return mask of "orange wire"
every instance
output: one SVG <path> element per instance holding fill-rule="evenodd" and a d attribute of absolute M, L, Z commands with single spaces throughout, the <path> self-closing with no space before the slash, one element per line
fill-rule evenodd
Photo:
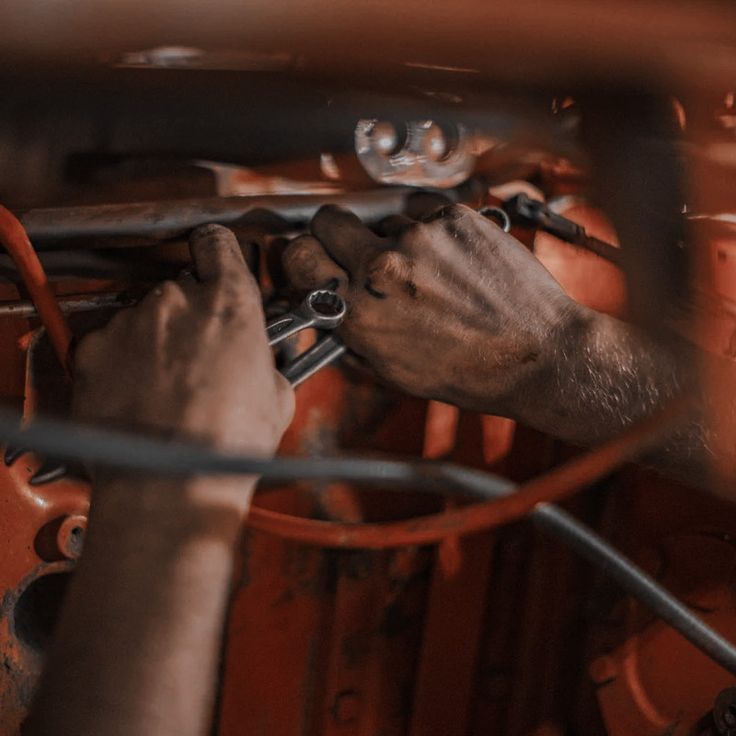
<path fill-rule="evenodd" d="M 21 222 L 8 210 L 0 205 L 0 240 L 15 264 L 27 289 L 47 333 L 53 349 L 67 376 L 71 377 L 72 366 L 71 351 L 72 334 L 67 321 L 60 308 L 42 265 Z"/>
<path fill-rule="evenodd" d="M 518 520 L 533 510 L 536 505 L 562 500 L 603 477 L 621 465 L 653 447 L 667 437 L 680 422 L 685 411 L 691 404 L 690 398 L 682 398 L 674 401 L 661 412 L 638 423 L 621 435 L 591 451 L 522 485 L 512 494 L 461 508 L 399 522 L 354 525 L 322 521 L 288 515 L 252 506 L 248 518 L 249 527 L 315 546 L 347 548 L 384 549 L 402 546 L 435 544 L 450 536 L 466 535 Z"/>

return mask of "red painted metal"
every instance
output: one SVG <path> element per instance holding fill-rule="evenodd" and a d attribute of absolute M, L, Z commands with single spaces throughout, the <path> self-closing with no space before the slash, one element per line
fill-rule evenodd
<path fill-rule="evenodd" d="M 0 573 L 0 588 L 3 592 L 0 608 L 0 661 L 4 675 L 0 680 L 0 734 L 4 736 L 16 733 L 30 703 L 34 685 L 40 671 L 44 646 L 52 628 L 54 617 L 62 598 L 64 585 L 79 553 L 79 546 L 74 540 L 83 534 L 89 503 L 89 491 L 84 484 L 64 479 L 49 485 L 33 486 L 28 482 L 40 465 L 39 459 L 27 453 L 9 467 L 0 462 L 0 538 L 4 552 Z M 35 404 L 33 370 L 26 370 L 27 383 L 24 390 L 27 408 Z M 21 344 L 31 347 L 34 341 L 24 340 Z"/>
<path fill-rule="evenodd" d="M 597 688 L 597 696 L 610 736 L 659 736 L 664 733 L 680 736 L 696 732 L 695 727 L 710 710 L 719 691 L 733 684 L 733 677 L 707 658 L 676 632 L 655 619 L 633 601 L 624 598 L 615 602 L 594 630 L 589 663 L 590 676 Z M 732 536 L 736 523 L 736 512 L 731 504 L 707 498 L 652 476 L 632 477 L 609 500 L 613 541 L 690 606 L 719 632 L 733 641 L 736 636 L 736 599 L 732 584 L 736 563 L 736 550 Z"/>

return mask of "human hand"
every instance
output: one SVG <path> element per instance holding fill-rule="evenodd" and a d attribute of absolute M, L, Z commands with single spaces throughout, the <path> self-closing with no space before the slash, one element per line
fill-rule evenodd
<path fill-rule="evenodd" d="M 218 225 L 206 225 L 195 230 L 189 239 L 195 274 L 161 284 L 133 308 L 120 311 L 105 328 L 85 336 L 76 353 L 73 411 L 76 417 L 85 422 L 152 430 L 158 433 L 201 440 L 219 449 L 272 454 L 293 414 L 293 390 L 276 370 L 266 336 L 258 286 L 245 263 L 233 232 Z"/>
<path fill-rule="evenodd" d="M 525 247 L 486 218 L 467 207 L 456 205 L 444 208 L 427 221 L 417 222 L 397 217 L 387 237 L 378 237 L 352 213 L 333 206 L 323 207 L 312 220 L 311 234 L 296 239 L 284 253 L 284 265 L 289 279 L 299 289 L 308 290 L 334 282 L 349 304 L 348 316 L 338 332 L 350 348 L 384 378 L 414 395 L 441 400 L 476 410 L 515 416 L 531 387 L 544 381 L 557 347 L 573 332 L 583 309 L 567 297 L 555 280 Z"/>

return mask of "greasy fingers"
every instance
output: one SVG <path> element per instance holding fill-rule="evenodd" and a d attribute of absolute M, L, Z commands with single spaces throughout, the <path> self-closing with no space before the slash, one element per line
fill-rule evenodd
<path fill-rule="evenodd" d="M 315 215 L 311 224 L 311 232 L 321 243 L 331 258 L 351 275 L 356 275 L 363 264 L 366 256 L 379 251 L 384 247 L 382 239 L 375 235 L 354 213 L 340 207 L 332 205 L 324 205 Z"/>
<path fill-rule="evenodd" d="M 190 251 L 198 279 L 203 283 L 216 281 L 228 276 L 233 276 L 249 280 L 251 276 L 243 258 L 237 239 L 232 231 L 225 227 L 215 224 L 208 224 L 197 228 L 191 233 L 189 241 Z"/>
<path fill-rule="evenodd" d="M 373 297 L 383 299 L 402 292 L 416 297 L 416 286 L 412 279 L 413 263 L 398 251 L 391 250 L 382 252 L 372 260 L 368 266 L 364 286 L 365 290 Z"/>
<path fill-rule="evenodd" d="M 406 230 L 415 225 L 417 221 L 410 218 L 404 215 L 398 214 L 394 214 L 383 219 L 379 224 L 379 232 L 383 235 L 389 237 L 398 237 Z"/>
<path fill-rule="evenodd" d="M 344 289 L 348 281 L 347 273 L 332 260 L 318 240 L 314 236 L 304 235 L 294 240 L 283 253 L 282 260 L 283 267 L 290 283 L 298 289 L 305 291 L 320 288 Z"/>
<path fill-rule="evenodd" d="M 525 396 L 525 387 L 546 376 L 550 347 L 549 336 L 568 323 L 575 308 L 549 274 L 524 246 L 473 209 L 460 205 L 447 205 L 420 222 L 398 215 L 383 222 L 384 238 L 374 234 L 352 214 L 334 207 L 322 208 L 312 221 L 312 237 L 298 240 L 287 253 L 286 273 L 296 285 L 314 287 L 340 264 L 347 272 L 348 281 L 343 293 L 349 305 L 348 317 L 338 331 L 348 347 L 385 379 L 413 394 L 488 412 L 501 412 L 512 417 Z"/>

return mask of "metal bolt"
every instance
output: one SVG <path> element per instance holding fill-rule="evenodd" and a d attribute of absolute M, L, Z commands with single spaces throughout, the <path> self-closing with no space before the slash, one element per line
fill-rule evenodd
<path fill-rule="evenodd" d="M 82 552 L 83 542 L 87 524 L 87 520 L 84 516 L 78 515 L 70 515 L 63 520 L 59 527 L 56 537 L 57 545 L 60 553 L 68 559 L 78 559 Z"/>

